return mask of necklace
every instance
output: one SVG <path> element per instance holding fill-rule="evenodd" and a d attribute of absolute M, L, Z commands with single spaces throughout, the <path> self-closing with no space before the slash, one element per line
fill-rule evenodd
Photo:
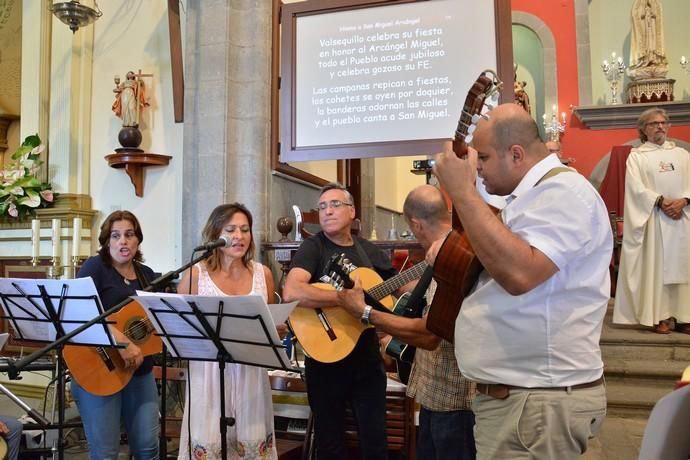
<path fill-rule="evenodd" d="M 120 270 L 119 268 L 115 267 L 116 272 L 122 277 L 124 284 L 128 286 L 131 285 L 131 282 L 127 275 L 123 272 L 125 272 L 125 270 Z M 132 271 L 136 277 L 136 274 L 133 269 Z"/>

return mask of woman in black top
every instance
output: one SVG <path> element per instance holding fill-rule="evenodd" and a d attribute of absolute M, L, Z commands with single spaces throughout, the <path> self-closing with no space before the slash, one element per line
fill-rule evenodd
<path fill-rule="evenodd" d="M 71 389 L 80 412 L 89 447 L 89 459 L 117 459 L 120 440 L 120 420 L 123 419 L 131 453 L 136 460 L 158 459 L 159 408 L 156 384 L 152 373 L 153 361 L 151 357 L 144 357 L 140 348 L 121 331 L 110 325 L 116 342 L 128 345 L 118 350 L 126 369 L 134 371 L 132 379 L 120 391 L 108 396 L 95 395 L 79 385 L 78 378 L 73 379 Z M 76 277 L 92 277 L 104 309 L 109 309 L 136 293 L 136 289 L 144 289 L 154 277 L 154 270 L 141 263 L 143 259 L 139 246 L 144 238 L 137 218 L 130 211 L 115 211 L 108 216 L 101 227 L 99 237 L 100 248 L 97 255 L 86 260 Z"/>

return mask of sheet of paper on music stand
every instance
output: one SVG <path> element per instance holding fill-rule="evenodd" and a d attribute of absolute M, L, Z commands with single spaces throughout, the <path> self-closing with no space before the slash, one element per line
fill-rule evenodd
<path fill-rule="evenodd" d="M 0 333 L 0 351 L 2 350 L 9 337 L 9 333 Z"/>
<path fill-rule="evenodd" d="M 232 315 L 222 317 L 220 337 L 227 351 L 234 361 L 259 365 L 265 367 L 288 367 L 290 362 L 283 348 L 275 349 L 267 344 L 282 346 L 282 342 L 278 335 L 268 306 L 260 295 L 234 296 L 146 295 L 150 293 L 139 292 L 138 301 L 145 306 L 154 326 L 158 324 L 162 326 L 161 331 L 170 334 L 188 335 L 188 340 L 174 339 L 176 347 L 168 346 L 172 351 L 177 347 L 180 357 L 192 358 L 184 355 L 183 349 L 199 355 L 198 347 L 203 343 L 204 356 L 194 356 L 198 359 L 215 359 L 216 351 L 211 340 L 200 339 L 203 330 L 193 314 L 188 302 L 194 302 L 207 319 L 211 327 L 215 330 L 217 325 L 219 304 L 222 303 L 224 315 Z M 169 308 L 182 312 L 182 318 Z M 171 306 L 166 306 L 162 299 L 166 300 Z M 262 323 L 258 318 L 262 320 L 266 330 L 262 328 Z M 282 315 L 284 309 L 279 309 Z"/>
<path fill-rule="evenodd" d="M 271 315 L 275 324 L 281 324 L 285 322 L 288 318 L 289 314 L 293 311 L 296 306 L 298 302 L 296 300 L 295 302 L 279 304 L 268 304 L 268 308 Z"/>
<path fill-rule="evenodd" d="M 60 319 L 66 334 L 102 313 L 101 301 L 95 302 L 98 297 L 92 278 L 84 278 L 65 280 L 0 278 L 0 293 L 3 297 L 2 306 L 6 316 L 14 317 L 10 324 L 19 329 L 18 336 L 27 340 L 47 342 L 54 341 L 57 334 L 55 326 L 49 321 L 34 321 L 34 319 L 50 319 L 46 303 L 40 295 L 38 285 L 43 285 L 55 308 L 60 308 L 60 299 L 65 297 Z M 79 344 L 108 345 L 112 342 L 103 325 L 97 323 L 75 336 L 70 342 Z M 21 295 L 23 291 L 29 298 Z"/>
<path fill-rule="evenodd" d="M 145 309 L 154 327 L 173 356 L 188 359 L 211 360 L 215 359 L 217 355 L 217 349 L 211 340 L 207 338 L 198 320 L 194 315 L 190 306 L 183 295 L 153 293 L 142 291 L 137 291 L 137 300 Z M 168 336 L 182 336 L 173 338 L 174 344 Z"/>

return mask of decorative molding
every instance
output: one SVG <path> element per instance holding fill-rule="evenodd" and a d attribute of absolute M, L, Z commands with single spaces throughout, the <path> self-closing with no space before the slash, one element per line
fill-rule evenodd
<path fill-rule="evenodd" d="M 171 156 L 151 153 L 130 152 L 125 149 L 116 149 L 119 152 L 104 156 L 110 167 L 121 169 L 122 167 L 128 175 L 135 189 L 136 196 L 143 197 L 144 189 L 144 168 L 150 166 L 167 166 L 172 157 Z"/>
<path fill-rule="evenodd" d="M 672 123 L 676 125 L 683 125 L 690 124 L 690 101 L 683 101 L 681 102 L 666 102 L 650 103 L 624 104 L 601 106 L 581 106 L 572 108 L 573 113 L 587 128 L 595 130 L 609 129 L 636 128 L 637 124 L 637 120 L 642 111 L 654 107 L 659 107 L 666 110 Z"/>
<path fill-rule="evenodd" d="M 544 84 L 543 90 L 544 102 L 543 110 L 546 114 L 546 108 L 558 103 L 558 81 L 556 51 L 556 43 L 553 33 L 547 24 L 540 18 L 532 14 L 520 11 L 512 11 L 512 23 L 523 26 L 533 31 L 542 43 L 543 61 L 544 68 L 542 69 L 542 73 Z M 536 117 L 538 109 L 536 99 L 533 106 L 534 116 Z"/>

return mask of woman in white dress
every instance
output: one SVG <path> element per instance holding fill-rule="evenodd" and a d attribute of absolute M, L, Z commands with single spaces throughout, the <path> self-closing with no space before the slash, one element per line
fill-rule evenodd
<path fill-rule="evenodd" d="M 211 257 L 184 273 L 177 292 L 204 295 L 237 295 L 260 294 L 271 304 L 274 296 L 274 283 L 270 269 L 253 260 L 255 246 L 252 234 L 252 215 L 241 203 L 219 205 L 212 212 L 202 232 L 203 241 L 209 242 L 224 237 L 228 239 L 227 247 L 217 248 Z M 225 370 L 225 385 L 226 417 L 234 417 L 235 423 L 227 430 L 227 451 L 229 459 L 277 459 L 274 436 L 273 413 L 269 380 L 265 368 L 235 364 L 227 364 Z M 217 362 L 189 361 L 189 384 L 187 388 L 178 460 L 210 460 L 221 459 L 219 370 Z"/>

